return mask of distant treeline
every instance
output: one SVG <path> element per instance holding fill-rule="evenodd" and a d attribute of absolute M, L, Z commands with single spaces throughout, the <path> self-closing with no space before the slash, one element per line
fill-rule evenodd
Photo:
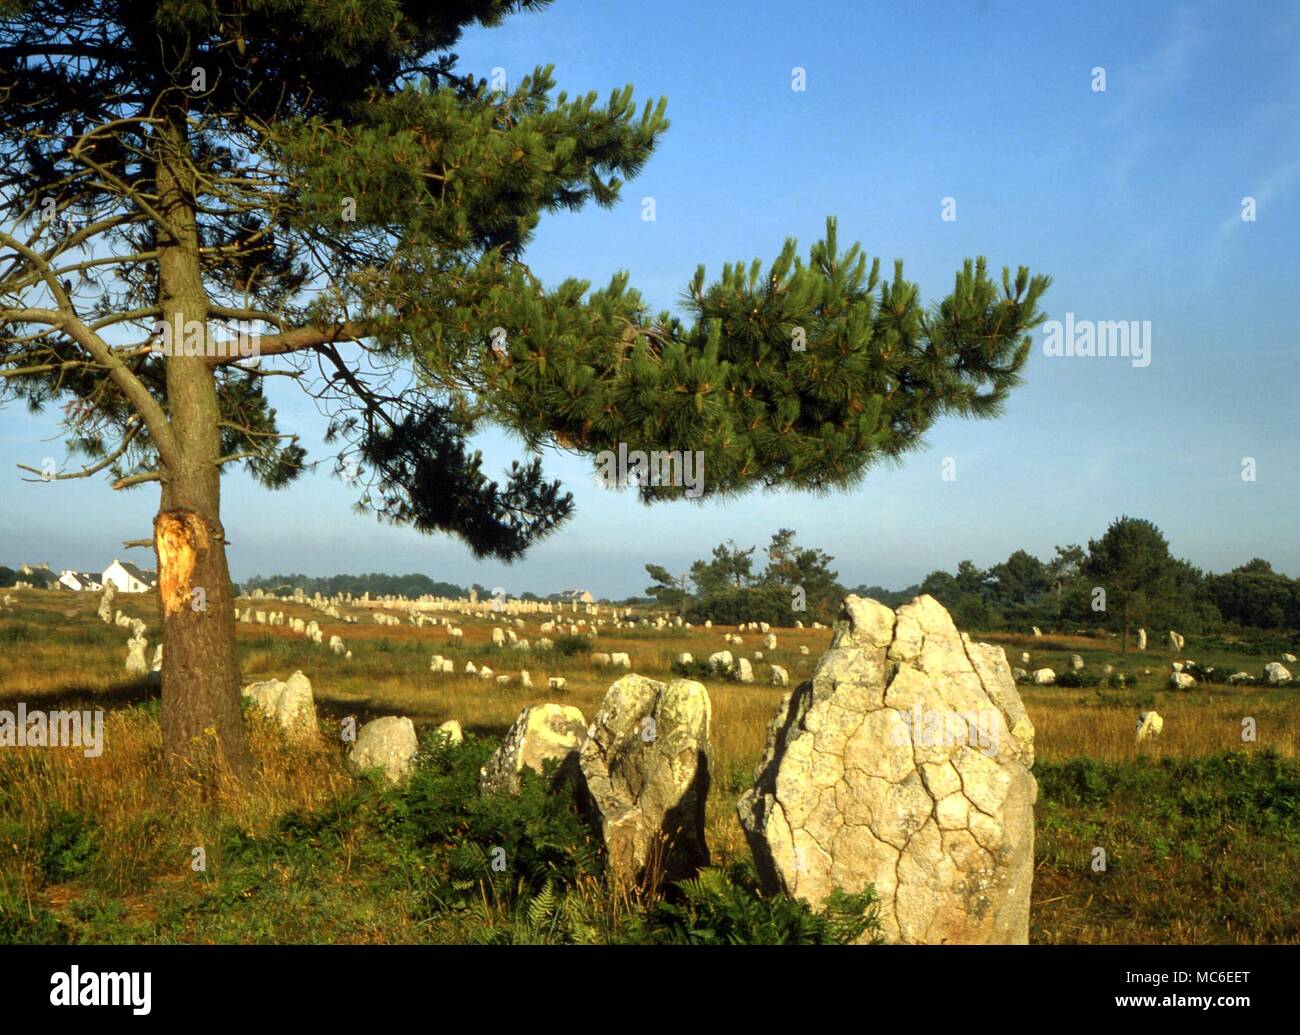
<path fill-rule="evenodd" d="M 469 589 L 452 583 L 435 580 L 423 574 L 414 573 L 401 575 L 378 573 L 351 575 L 344 574 L 321 577 L 311 577 L 299 574 L 256 576 L 243 581 L 239 586 L 245 594 L 256 589 L 277 594 L 292 593 L 294 589 L 300 589 L 309 596 L 319 593 L 324 597 L 347 592 L 358 597 L 369 592 L 371 596 L 404 596 L 412 598 L 427 595 L 454 598 L 468 596 Z"/>
<path fill-rule="evenodd" d="M 920 593 L 931 594 L 949 609 L 959 627 L 984 630 L 1023 630 L 1033 625 L 1058 631 L 1101 627 L 1118 633 L 1144 626 L 1161 636 L 1168 629 L 1195 634 L 1257 630 L 1296 632 L 1300 627 L 1300 580 L 1275 571 L 1267 560 L 1256 558 L 1224 574 L 1209 573 L 1171 554 L 1162 533 L 1149 521 L 1120 517 L 1099 540 L 1090 541 L 1087 548 L 1076 545 L 1055 547 L 1055 556 L 1045 561 L 1019 549 L 1004 562 L 982 570 L 970 561 L 959 562 L 956 572 L 934 571 L 919 584 L 894 592 L 877 587 L 859 587 L 854 591 L 894 607 Z"/>
<path fill-rule="evenodd" d="M 1160 636 L 1167 629 L 1194 634 L 1258 630 L 1294 632 L 1300 629 L 1300 581 L 1273 570 L 1269 562 L 1257 558 L 1224 574 L 1208 573 L 1173 555 L 1161 531 L 1149 521 L 1122 516 L 1086 547 L 1075 544 L 1056 547 L 1054 556 L 1045 561 L 1019 549 L 1005 561 L 983 570 L 967 559 L 953 572 L 933 571 L 920 583 L 897 591 L 870 584 L 845 590 L 829 565 L 833 559 L 821 550 L 799 547 L 792 530 L 780 529 L 766 550 L 767 568 L 754 570 L 755 547 L 743 548 L 730 541 L 715 548 L 711 558 L 694 562 L 689 571 L 676 574 L 657 564 L 645 565 L 655 584 L 646 589 L 654 601 L 695 621 L 736 622 L 755 620 L 787 625 L 795 616 L 831 621 L 847 591 L 896 607 L 921 594 L 931 594 L 947 608 L 960 628 L 985 631 L 1024 630 L 1036 625 L 1046 630 L 1106 629 L 1121 634 L 1143 626 Z"/>

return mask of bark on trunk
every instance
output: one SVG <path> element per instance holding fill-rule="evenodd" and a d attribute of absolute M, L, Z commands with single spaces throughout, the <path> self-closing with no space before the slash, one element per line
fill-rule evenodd
<path fill-rule="evenodd" d="M 166 358 L 167 413 L 179 448 L 179 460 L 164 471 L 160 509 L 154 524 L 164 642 L 161 721 L 165 753 L 173 760 L 207 773 L 214 765 L 240 778 L 250 770 L 252 759 L 240 713 L 240 676 L 235 636 L 234 605 L 220 517 L 220 414 L 215 376 L 204 355 L 186 356 L 178 349 Z M 159 132 L 156 166 L 159 210 L 166 223 L 158 229 L 159 303 L 176 345 L 196 320 L 208 344 L 208 302 L 200 263 L 194 187 L 184 111 L 172 110 Z"/>
<path fill-rule="evenodd" d="M 237 777 L 245 775 L 252 764 L 240 710 L 240 672 L 235 640 L 234 606 L 220 522 L 209 516 L 213 511 L 197 500 L 194 508 L 164 506 L 155 519 L 155 547 L 157 552 L 164 641 L 161 723 L 165 750 L 171 758 L 201 771 L 226 770 Z"/>

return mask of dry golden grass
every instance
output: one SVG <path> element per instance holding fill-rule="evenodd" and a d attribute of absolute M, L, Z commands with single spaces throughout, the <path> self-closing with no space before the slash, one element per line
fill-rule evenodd
<path fill-rule="evenodd" d="M 208 797 L 199 785 L 164 773 L 157 721 L 145 710 L 122 707 L 149 701 L 157 693 L 148 682 L 123 676 L 127 630 L 98 622 L 95 595 L 19 591 L 17 609 L 0 614 L 0 707 L 101 706 L 107 711 L 104 754 L 91 760 L 77 751 L 0 751 L 0 818 L 37 831 L 59 812 L 94 812 L 109 872 L 127 905 L 127 920 L 145 918 L 167 898 L 167 883 L 188 879 L 192 849 L 203 844 L 214 863 L 222 824 L 262 832 L 291 810 L 317 810 L 353 785 L 331 731 L 343 716 L 409 715 L 421 729 L 454 717 L 472 734 L 497 737 L 527 705 L 552 700 L 575 705 L 590 719 L 619 672 L 591 664 L 589 656 L 515 651 L 491 646 L 492 617 L 459 619 L 465 640 L 454 645 L 442 627 L 376 626 L 369 610 L 351 609 L 357 623 L 338 622 L 305 605 L 240 600 L 240 604 L 319 622 L 325 637 L 340 635 L 354 656 L 345 660 L 283 627 L 238 625 L 243 679 L 284 678 L 299 668 L 311 679 L 322 721 L 322 739 L 312 746 L 290 745 L 272 727 L 253 721 L 253 746 L 261 768 L 258 781 Z M 1120 658 L 1104 640 L 993 635 L 1014 663 L 1028 650 L 1034 662 L 1064 671 L 1071 653 L 1082 653 L 1091 668 L 1110 661 L 1138 675 L 1138 684 L 1123 691 L 1024 687 L 1021 693 L 1036 729 L 1037 756 L 1044 766 L 1079 758 L 1127 765 L 1139 757 L 1195 760 L 1229 750 L 1268 748 L 1284 758 L 1300 757 L 1300 691 L 1218 687 L 1176 693 L 1162 687 L 1169 658 L 1156 651 Z M 1075 808 L 1066 826 L 1047 803 L 1039 811 L 1040 865 L 1034 893 L 1035 941 L 1258 940 L 1260 929 L 1286 940 L 1285 892 L 1279 890 L 1255 927 L 1238 912 L 1201 921 L 1190 912 L 1153 920 L 1133 904 L 1151 894 L 1150 875 L 1096 887 L 1086 872 L 1086 855 L 1103 818 Z M 713 707 L 713 785 L 707 812 L 708 838 L 716 862 L 748 854 L 734 807 L 763 751 L 767 727 L 785 690 L 768 685 L 771 662 L 787 668 L 794 686 L 807 676 L 832 635 L 829 630 L 775 629 L 779 646 L 755 666 L 756 684 L 706 680 Z M 592 650 L 629 653 L 633 672 L 667 681 L 675 655 L 689 651 L 698 660 L 725 648 L 753 657 L 762 637 L 746 632 L 740 649 L 723 643 L 726 627 L 600 631 Z M 64 888 L 37 888 L 29 859 L 11 842 L 0 844 L 0 894 L 58 909 Z M 356 917 L 352 937 L 357 941 L 419 940 L 396 900 L 380 919 Z M 1200 859 L 1152 855 L 1150 869 L 1194 885 L 1207 879 Z M 1248 875 L 1274 858 L 1275 846 L 1254 841 L 1249 852 L 1234 844 L 1228 868 Z M 116 606 L 148 623 L 151 646 L 157 639 L 157 604 L 152 596 L 121 596 Z M 1154 706 L 1166 720 L 1160 739 L 1138 747 L 1133 734 L 1137 712 Z M 462 673 L 467 660 L 514 678 L 506 686 Z M 536 645 L 542 635 L 537 626 L 548 616 L 529 616 L 517 635 Z M 454 676 L 429 671 L 434 653 L 454 659 Z M 1132 835 L 1131 855 L 1150 853 L 1145 826 Z M 1212 882 L 1194 893 L 1231 902 L 1231 895 Z M 1242 721 L 1254 719 L 1258 743 L 1242 743 Z M 551 675 L 567 680 L 562 692 L 546 688 Z M 1244 657 L 1231 663 L 1257 670 L 1262 660 Z M 530 671 L 533 689 L 519 686 L 519 669 Z"/>

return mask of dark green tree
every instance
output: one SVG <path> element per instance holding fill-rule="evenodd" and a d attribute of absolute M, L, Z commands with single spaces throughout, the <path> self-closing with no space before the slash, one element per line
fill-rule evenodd
<path fill-rule="evenodd" d="M 1078 585 L 1086 557 L 1083 547 L 1076 543 L 1065 546 L 1056 545 L 1054 557 L 1047 564 L 1048 576 L 1055 599 L 1056 607 L 1056 619 L 1059 624 L 1066 609 L 1066 600 L 1073 595 L 1071 591 Z"/>
<path fill-rule="evenodd" d="M 699 269 L 685 291 L 684 317 L 652 312 L 621 274 L 600 290 L 577 278 L 546 287 L 521 260 L 542 214 L 616 202 L 622 181 L 642 169 L 667 125 L 663 100 L 638 107 L 628 86 L 599 99 L 558 93 L 546 67 L 500 91 L 459 71 L 452 48 L 467 25 L 490 25 L 544 0 L 462 0 L 452 5 L 360 0 L 0 0 L 0 398 L 24 400 L 34 411 L 58 401 L 70 449 L 87 460 L 39 481 L 106 474 L 118 490 L 156 482 L 161 500 L 150 543 L 157 553 L 165 650 L 161 716 L 166 754 L 194 766 L 221 758 L 238 773 L 251 761 L 239 712 L 239 671 L 220 497 L 221 471 L 240 464 L 271 489 L 288 485 L 309 465 L 301 444 L 279 429 L 262 387 L 273 375 L 310 393 L 325 413 L 337 471 L 357 487 L 359 505 L 387 520 L 459 536 L 476 555 L 514 559 L 570 516 L 572 499 L 544 477 L 538 455 L 548 443 L 588 455 L 619 448 L 691 451 L 705 459 L 703 499 L 781 485 L 821 492 L 855 485 L 873 465 L 915 450 L 940 416 L 994 417 L 1019 379 L 1048 280 L 1022 269 L 990 278 L 983 258 L 963 264 L 950 294 L 928 308 L 897 262 L 891 279 L 856 246 L 840 248 L 834 223 L 803 258 L 790 240 L 771 264 L 727 265 L 713 282 Z M 524 455 L 497 483 L 466 442 L 486 423 L 517 433 Z M 262 331 L 255 359 L 230 346 L 218 320 Z M 637 487 L 645 501 L 681 496 L 681 486 L 651 482 Z"/>
<path fill-rule="evenodd" d="M 839 585 L 837 573 L 829 567 L 834 558 L 820 549 L 802 547 L 796 540 L 796 533 L 789 529 L 780 529 L 773 537 L 767 549 L 768 562 L 760 580 L 761 584 L 782 588 L 788 596 L 796 587 L 802 590 L 807 612 L 825 621 L 831 619 L 845 590 Z"/>
<path fill-rule="evenodd" d="M 1131 622 L 1144 619 L 1152 603 L 1172 591 L 1175 562 L 1169 551 L 1167 539 L 1151 521 L 1122 516 L 1111 523 L 1101 539 L 1089 541 L 1087 554 L 1081 572 L 1091 582 L 1093 595 L 1099 589 L 1105 592 L 1105 615 L 1112 619 L 1108 624 L 1119 624 L 1122 636 L 1122 652 L 1126 652 Z"/>
<path fill-rule="evenodd" d="M 1274 571 L 1269 562 L 1257 558 L 1226 573 L 1209 577 L 1206 584 L 1208 595 L 1225 622 L 1242 627 L 1295 630 L 1300 627 L 1300 582 Z"/>
<path fill-rule="evenodd" d="M 730 540 L 713 548 L 711 560 L 694 561 L 690 570 L 690 577 L 700 596 L 707 596 L 725 588 L 740 589 L 752 579 L 753 556 L 756 548 L 741 549 L 734 541 Z"/>
<path fill-rule="evenodd" d="M 934 571 L 922 581 L 919 592 L 933 596 L 948 609 L 959 628 L 984 630 L 997 628 L 1002 620 L 992 602 L 992 588 L 990 574 L 980 569 L 970 560 L 964 560 L 959 563 L 956 575 L 942 571 Z"/>
<path fill-rule="evenodd" d="M 1029 604 L 1049 588 L 1049 574 L 1043 562 L 1022 549 L 1011 554 L 1006 561 L 990 569 L 989 574 L 994 583 L 999 601 L 1023 605 Z"/>
<path fill-rule="evenodd" d="M 686 575 L 674 576 L 664 566 L 646 563 L 645 568 L 654 584 L 646 588 L 645 594 L 665 606 L 681 612 L 690 596 L 685 587 Z"/>

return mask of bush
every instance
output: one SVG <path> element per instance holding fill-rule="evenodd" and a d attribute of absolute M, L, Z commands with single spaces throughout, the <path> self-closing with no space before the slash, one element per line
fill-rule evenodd
<path fill-rule="evenodd" d="M 69 940 L 67 930 L 45 905 L 0 890 L 0 945 L 38 945 L 67 944 Z"/>
<path fill-rule="evenodd" d="M 838 889 L 825 899 L 823 912 L 814 912 L 805 902 L 783 895 L 763 896 L 751 863 L 737 862 L 728 869 L 709 868 L 677 886 L 681 900 L 659 902 L 647 914 L 640 928 L 641 940 L 673 944 L 760 944 L 773 945 L 850 944 L 869 932 L 871 942 L 880 944 L 878 906 L 873 890 L 850 895 Z"/>
<path fill-rule="evenodd" d="M 50 816 L 44 828 L 33 840 L 31 846 L 37 857 L 37 864 L 46 881 L 53 883 L 61 883 L 82 873 L 98 851 L 92 823 L 82 814 L 56 809 Z"/>
<path fill-rule="evenodd" d="M 782 587 L 772 586 L 730 588 L 716 591 L 693 601 L 687 606 L 685 618 L 698 626 L 708 619 L 718 624 L 735 625 L 750 621 L 763 622 L 778 626 L 790 626 L 796 617 L 802 617 L 806 622 L 815 616 L 811 613 L 796 615 L 792 609 L 790 592 Z"/>
<path fill-rule="evenodd" d="M 688 663 L 675 659 L 671 666 L 671 672 L 677 676 L 690 679 L 701 680 L 714 677 L 715 673 L 712 667 L 707 660 L 694 659 Z"/>
<path fill-rule="evenodd" d="M 555 640 L 551 649 L 553 653 L 562 656 L 588 655 L 592 650 L 592 644 L 589 638 L 580 636 L 564 635 Z"/>
<path fill-rule="evenodd" d="M 1086 669 L 1079 670 L 1068 669 L 1057 674 L 1055 685 L 1066 688 L 1092 688 L 1102 685 L 1103 676 L 1098 672 L 1092 672 Z"/>

